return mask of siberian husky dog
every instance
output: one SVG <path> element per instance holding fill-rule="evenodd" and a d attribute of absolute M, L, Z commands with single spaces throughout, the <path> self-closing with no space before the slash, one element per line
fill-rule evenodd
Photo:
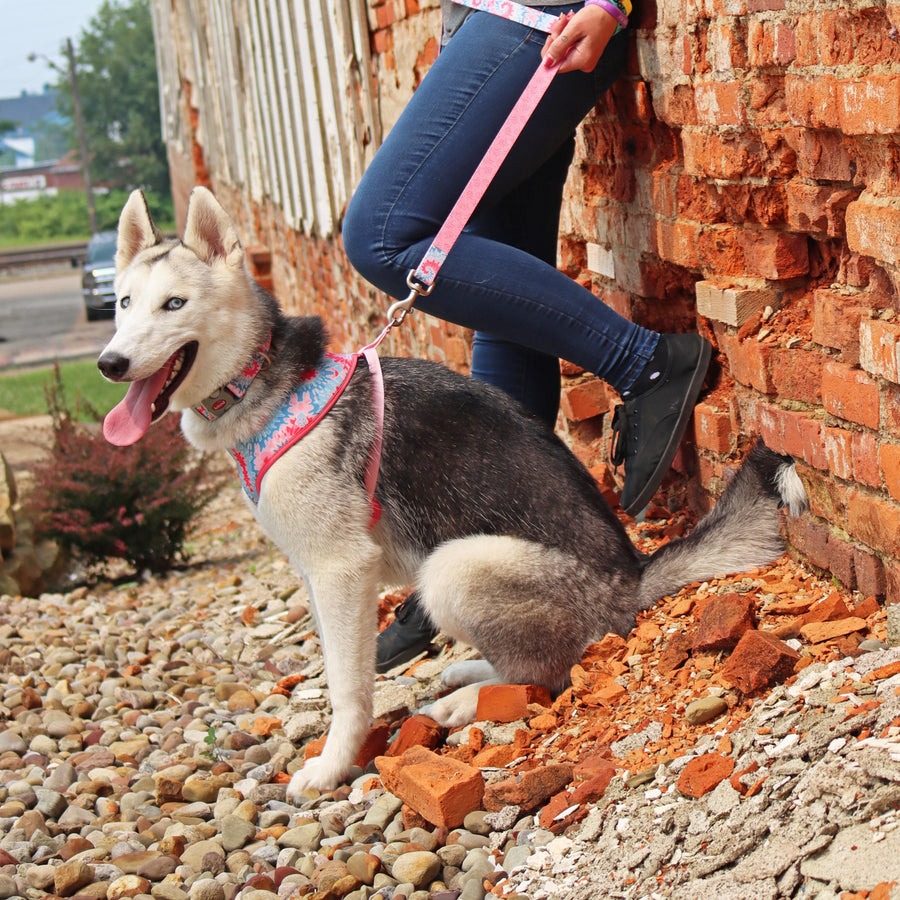
<path fill-rule="evenodd" d="M 380 585 L 415 585 L 431 618 L 444 633 L 478 648 L 484 661 L 448 679 L 456 689 L 427 709 L 436 721 L 452 727 L 474 719 L 478 689 L 485 683 L 535 683 L 560 692 L 587 645 L 609 632 L 627 635 L 640 611 L 691 582 L 766 564 L 783 553 L 780 507 L 799 513 L 807 499 L 791 460 L 757 443 L 717 504 L 689 535 L 645 556 L 637 550 L 584 467 L 547 427 L 531 417 L 500 391 L 425 360 L 383 358 L 383 449 L 374 500 L 381 512 L 376 521 L 364 479 L 377 434 L 373 374 L 361 361 L 321 422 L 267 468 L 252 506 L 258 522 L 303 575 L 316 614 L 334 715 L 322 755 L 309 760 L 292 778 L 287 796 L 296 799 L 305 788 L 332 789 L 347 775 L 370 727 L 375 669 L 377 592 Z M 100 371 L 113 382 L 131 382 L 126 398 L 105 418 L 104 433 L 114 444 L 133 444 L 169 409 L 179 411 L 186 439 L 205 452 L 250 445 L 296 387 L 310 379 L 326 358 L 325 334 L 319 318 L 286 317 L 249 275 L 234 223 L 206 188 L 192 191 L 183 240 L 165 239 L 153 223 L 141 192 L 133 192 L 120 215 L 116 261 L 116 332 L 98 360 Z M 216 418 L 201 415 L 228 386 L 259 369 L 238 399 L 229 391 Z"/>

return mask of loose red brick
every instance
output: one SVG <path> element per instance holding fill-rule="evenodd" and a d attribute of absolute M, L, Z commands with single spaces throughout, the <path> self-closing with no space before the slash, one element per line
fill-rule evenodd
<path fill-rule="evenodd" d="M 735 647 L 744 633 L 753 628 L 755 624 L 755 613 L 752 600 L 748 596 L 735 593 L 727 593 L 716 597 L 707 604 L 699 618 L 697 629 L 692 645 L 692 652 L 697 653 L 706 653 L 722 650 L 729 650 Z"/>
<path fill-rule="evenodd" d="M 598 642 L 591 644 L 586 648 L 581 662 L 586 666 L 596 661 L 603 661 L 619 657 L 627 648 L 626 641 L 619 635 L 612 633 L 608 633 Z"/>
<path fill-rule="evenodd" d="M 433 750 L 441 744 L 443 737 L 443 729 L 439 724 L 429 717 L 419 714 L 406 719 L 403 723 L 387 751 L 386 756 L 400 756 L 413 746 L 420 746 Z"/>
<path fill-rule="evenodd" d="M 669 640 L 659 659 L 657 666 L 657 672 L 664 675 L 677 670 L 689 657 L 693 641 L 691 635 L 676 632 Z"/>
<path fill-rule="evenodd" d="M 717 753 L 708 753 L 691 760 L 682 771 L 677 783 L 678 790 L 684 795 L 695 798 L 701 797 L 713 790 L 719 783 L 730 776 L 734 769 L 734 760 Z"/>
<path fill-rule="evenodd" d="M 552 696 L 546 687 L 534 685 L 508 684 L 504 685 L 489 685 L 481 688 L 479 692 L 476 715 L 476 720 L 506 723 L 527 717 L 529 713 L 528 704 L 535 703 L 548 707 L 552 704 Z"/>
<path fill-rule="evenodd" d="M 453 828 L 460 826 L 468 813 L 482 807 L 484 792 L 484 778 L 479 770 L 453 759 L 440 756 L 422 747 L 412 747 L 399 757 L 380 756 L 374 762 L 386 788 L 435 826 Z"/>
<path fill-rule="evenodd" d="M 484 789 L 484 807 L 487 811 L 496 812 L 509 805 L 519 805 L 523 811 L 530 811 L 536 808 L 571 782 L 574 775 L 574 767 L 570 764 L 551 764 L 520 773 L 514 778 L 490 784 Z"/>
<path fill-rule="evenodd" d="M 720 673 L 726 683 L 748 694 L 782 681 L 792 674 L 794 666 L 799 658 L 799 654 L 782 641 L 764 632 L 752 630 L 744 634 Z"/>

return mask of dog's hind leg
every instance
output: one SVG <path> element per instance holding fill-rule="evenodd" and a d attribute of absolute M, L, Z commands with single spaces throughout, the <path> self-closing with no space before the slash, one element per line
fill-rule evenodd
<path fill-rule="evenodd" d="M 451 665 L 441 674 L 441 683 L 443 687 L 455 689 L 452 694 L 424 707 L 421 712 L 448 727 L 456 727 L 473 721 L 476 716 L 479 690 L 484 686 L 504 683 L 505 680 L 487 660 L 465 660 Z"/>
<path fill-rule="evenodd" d="M 499 677 L 493 666 L 485 660 L 475 659 L 471 660 L 465 660 L 449 665 L 441 674 L 441 685 L 446 688 L 457 688 L 478 682 L 489 681 Z"/>
<path fill-rule="evenodd" d="M 578 661 L 596 626 L 596 612 L 588 598 L 596 581 L 579 561 L 555 548 L 511 537 L 482 535 L 443 543 L 426 561 L 420 573 L 419 586 L 423 602 L 433 621 L 448 635 L 477 647 L 486 661 L 456 678 L 457 673 L 449 673 L 451 679 L 467 685 L 429 706 L 427 713 L 443 724 L 454 727 L 474 719 L 479 689 L 486 684 L 507 683 L 535 683 L 557 692 L 567 685 L 571 666 Z"/>

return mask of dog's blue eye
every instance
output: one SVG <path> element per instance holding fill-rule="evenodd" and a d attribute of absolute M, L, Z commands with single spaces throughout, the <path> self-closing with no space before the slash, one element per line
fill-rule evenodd
<path fill-rule="evenodd" d="M 130 302 L 130 296 L 125 296 L 120 299 L 119 304 L 122 309 L 127 308 Z"/>
<path fill-rule="evenodd" d="M 171 298 L 165 303 L 163 308 L 168 311 L 175 311 L 183 308 L 187 301 L 183 298 L 175 296 Z"/>

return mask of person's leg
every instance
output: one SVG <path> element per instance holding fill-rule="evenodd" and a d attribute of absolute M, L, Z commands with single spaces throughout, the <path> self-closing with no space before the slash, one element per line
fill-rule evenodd
<path fill-rule="evenodd" d="M 543 34 L 485 13 L 474 13 L 446 46 L 376 155 L 350 205 L 344 224 L 344 245 L 353 266 L 378 287 L 395 296 L 406 296 L 406 274 L 414 269 L 540 61 Z M 516 247 L 467 230 L 460 237 L 441 270 L 432 293 L 416 303 L 423 311 L 551 356 L 560 356 L 599 374 L 619 390 L 626 390 L 641 372 L 656 346 L 658 335 L 623 319 L 550 263 Z M 571 137 L 578 124 L 623 66 L 625 36 L 613 38 L 595 73 L 570 72 L 556 78 L 490 186 L 477 214 L 487 211 L 534 175 Z"/>
<path fill-rule="evenodd" d="M 560 146 L 541 168 L 493 207 L 475 217 L 470 226 L 471 232 L 516 247 L 555 267 L 557 256 L 559 222 L 563 191 L 574 152 L 574 136 Z M 560 375 L 558 358 L 478 330 L 473 338 L 471 376 L 498 387 L 551 427 L 555 427 L 560 399 Z"/>

